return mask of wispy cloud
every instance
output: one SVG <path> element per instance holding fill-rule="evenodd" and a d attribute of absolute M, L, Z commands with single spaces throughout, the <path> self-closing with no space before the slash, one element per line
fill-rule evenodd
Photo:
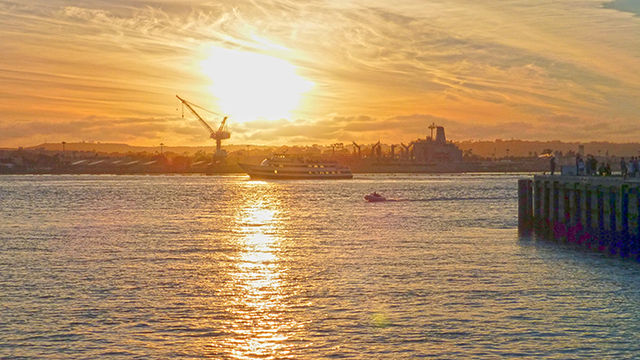
<path fill-rule="evenodd" d="M 449 136 L 456 139 L 525 137 L 576 140 L 602 139 L 626 141 L 640 135 L 635 127 L 640 111 L 640 36 L 640 18 L 629 13 L 638 11 L 638 3 L 631 0 L 605 2 L 512 0 L 494 3 L 448 0 L 427 2 L 408 0 L 389 1 L 279 0 L 192 1 L 187 3 L 175 0 L 115 1 L 92 0 L 76 3 L 61 0 L 33 1 L 0 0 L 0 113 L 0 145 L 17 145 L 41 137 L 115 139 L 149 145 L 164 139 L 202 144 L 209 140 L 187 120 L 176 120 L 174 94 L 178 92 L 214 108 L 217 102 L 208 91 L 209 81 L 198 69 L 206 48 L 214 46 L 261 53 L 288 61 L 317 86 L 307 93 L 294 117 L 280 121 L 239 123 L 230 122 L 233 142 L 324 142 L 386 138 L 401 142 L 426 134 L 426 126 L 432 121 L 447 126 Z M 160 119 L 143 126 L 136 119 Z M 120 120 L 132 123 L 131 127 L 113 124 Z"/>

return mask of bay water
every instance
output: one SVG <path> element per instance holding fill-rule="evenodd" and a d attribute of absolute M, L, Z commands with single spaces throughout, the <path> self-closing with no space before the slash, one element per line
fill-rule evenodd
<path fill-rule="evenodd" d="M 640 358 L 640 264 L 552 241 L 517 237 L 517 180 L 526 174 L 356 175 L 352 181 L 251 181 L 246 175 L 220 176 L 0 176 L 0 358 L 14 359 L 181 358 L 244 359 L 323 359 L 330 358 L 381 359 L 441 358 L 620 359 Z M 391 201 L 370 204 L 362 198 L 375 190 Z"/>

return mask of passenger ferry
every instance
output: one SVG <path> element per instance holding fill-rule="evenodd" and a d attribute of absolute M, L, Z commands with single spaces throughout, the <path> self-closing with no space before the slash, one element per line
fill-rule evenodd
<path fill-rule="evenodd" d="M 283 154 L 278 154 L 263 160 L 260 165 L 239 164 L 248 175 L 253 179 L 350 179 L 353 177 L 350 168 L 341 165 L 334 161 L 321 161 L 305 159 L 298 157 L 287 156 Z"/>

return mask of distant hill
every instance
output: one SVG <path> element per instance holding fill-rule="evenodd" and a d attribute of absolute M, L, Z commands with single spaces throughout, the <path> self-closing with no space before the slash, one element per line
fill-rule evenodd
<path fill-rule="evenodd" d="M 82 142 L 76 143 L 65 143 L 65 151 L 97 152 L 100 153 L 141 153 L 145 152 L 150 153 L 160 153 L 160 146 L 136 146 L 125 144 L 116 143 Z M 215 150 L 215 146 L 164 146 L 162 151 L 192 155 L 199 151 L 203 151 L 207 153 L 213 153 Z M 62 143 L 44 143 L 39 145 L 28 147 L 25 149 L 41 149 L 49 151 L 62 151 Z M 229 152 L 251 148 L 261 148 L 261 146 L 233 145 L 223 146 L 223 149 Z"/>
<path fill-rule="evenodd" d="M 507 156 L 521 157 L 538 155 L 548 150 L 559 151 L 565 154 L 579 151 L 579 145 L 583 145 L 585 154 L 626 156 L 640 156 L 640 143 L 626 143 L 592 142 L 584 143 L 572 142 L 550 141 L 504 140 L 499 139 L 492 141 L 455 141 L 454 143 L 464 151 L 470 150 L 473 154 L 485 157 L 492 157 L 501 158 Z M 114 153 L 160 153 L 160 146 L 138 146 L 116 143 L 79 142 L 77 143 L 67 143 L 65 147 L 66 151 L 85 151 L 111 154 Z M 207 153 L 214 153 L 215 146 L 163 146 L 164 152 L 192 155 L 199 151 Z M 240 150 L 258 150 L 269 151 L 282 147 L 253 145 L 224 145 L 223 148 L 229 153 Z M 62 151 L 62 143 L 46 143 L 30 147 L 26 149 L 42 149 L 50 151 Z M 314 145 L 307 147 L 288 147 L 290 153 L 303 148 L 314 148 L 324 151 L 331 151 L 331 145 L 322 146 Z M 363 154 L 371 145 L 363 144 Z M 345 150 L 352 151 L 351 145 L 346 145 Z M 388 145 L 384 145 L 385 152 L 389 151 Z"/>
<path fill-rule="evenodd" d="M 493 141 L 465 141 L 455 142 L 463 151 L 471 149 L 472 153 L 478 155 L 486 157 L 496 157 L 501 158 L 507 155 L 520 157 L 543 153 L 547 149 L 555 151 L 560 151 L 566 154 L 568 152 L 579 152 L 579 145 L 584 145 L 584 154 L 603 155 L 607 154 L 627 157 L 640 155 L 640 143 L 626 143 L 592 142 L 583 143 L 573 142 L 549 141 L 502 140 L 498 139 Z"/>

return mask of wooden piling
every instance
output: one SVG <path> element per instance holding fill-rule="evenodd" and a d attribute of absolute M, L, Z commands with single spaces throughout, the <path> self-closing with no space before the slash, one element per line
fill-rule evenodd
<path fill-rule="evenodd" d="M 538 230 L 541 228 L 542 214 L 542 210 L 541 203 L 542 205 L 543 182 L 533 182 L 533 187 L 532 185 L 534 202 L 533 205 L 533 220 L 535 229 Z"/>
<path fill-rule="evenodd" d="M 640 179 L 626 179 L 614 177 L 558 176 L 537 175 L 533 180 L 524 179 L 518 180 L 518 213 L 519 219 L 518 226 L 520 234 L 533 234 L 537 237 L 552 239 L 574 243 L 610 254 L 640 259 Z"/>
<path fill-rule="evenodd" d="M 532 181 L 527 179 L 522 179 L 518 181 L 518 197 L 519 201 L 518 206 L 518 220 L 519 218 L 518 227 L 520 234 L 529 234 L 532 230 L 533 216 Z"/>

